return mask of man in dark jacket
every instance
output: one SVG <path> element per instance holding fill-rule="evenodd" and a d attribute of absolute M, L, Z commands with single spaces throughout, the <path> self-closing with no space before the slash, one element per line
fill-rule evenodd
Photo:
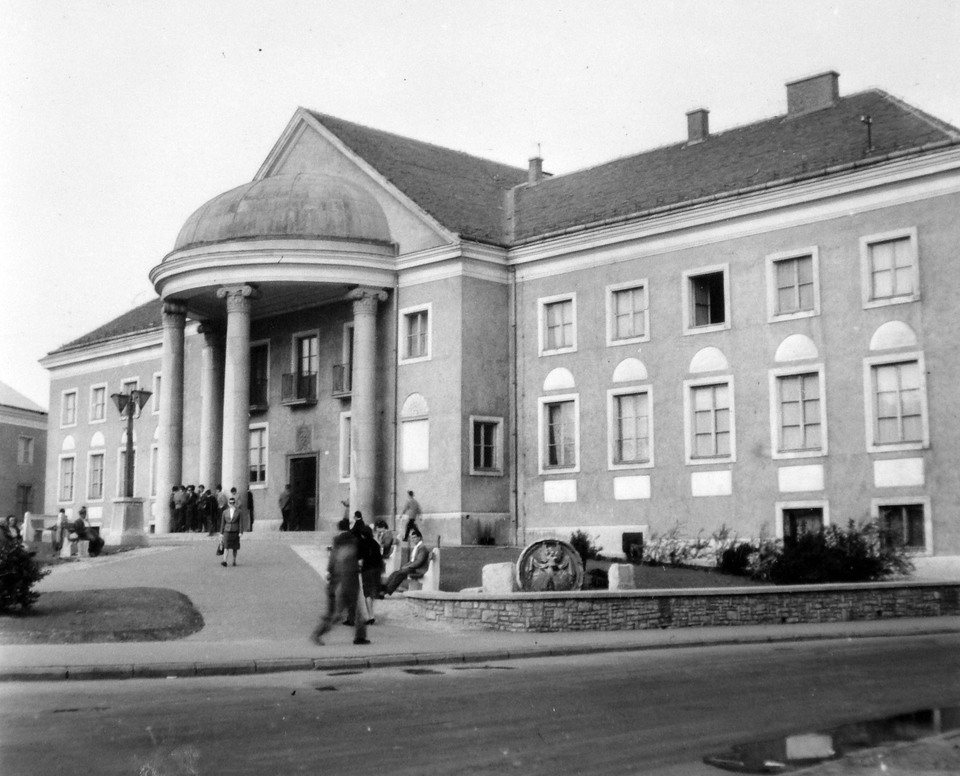
<path fill-rule="evenodd" d="M 342 518 L 338 524 L 339 533 L 334 539 L 329 556 L 327 574 L 327 611 L 311 635 L 311 639 L 318 645 L 322 645 L 322 636 L 329 631 L 339 612 L 345 611 L 349 622 L 353 622 L 355 627 L 354 644 L 369 644 L 366 634 L 366 622 L 357 615 L 357 607 L 360 590 L 360 569 L 357 538 L 350 532 L 350 521 Z"/>
<path fill-rule="evenodd" d="M 409 536 L 414 543 L 409 562 L 401 566 L 399 570 L 392 573 L 388 578 L 385 584 L 384 594 L 390 595 L 409 577 L 419 578 L 423 576 L 429 566 L 429 551 L 424 544 L 421 533 L 418 529 L 412 528 Z"/>

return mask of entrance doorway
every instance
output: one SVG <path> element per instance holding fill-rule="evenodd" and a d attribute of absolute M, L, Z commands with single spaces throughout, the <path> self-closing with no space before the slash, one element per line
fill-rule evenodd
<path fill-rule="evenodd" d="M 291 494 L 291 530 L 308 531 L 316 531 L 317 505 L 317 455 L 291 457 L 289 461 L 289 478 Z"/>

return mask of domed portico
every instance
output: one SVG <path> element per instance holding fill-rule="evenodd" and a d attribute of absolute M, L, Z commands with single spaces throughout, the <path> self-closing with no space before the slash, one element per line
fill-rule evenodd
<path fill-rule="evenodd" d="M 354 182 L 323 173 L 297 173 L 266 176 L 221 194 L 203 205 L 184 223 L 173 250 L 149 275 L 163 302 L 162 388 L 160 398 L 160 442 L 156 489 L 162 500 L 182 479 L 183 441 L 184 337 L 186 315 L 200 321 L 204 342 L 201 374 L 200 480 L 246 491 L 249 478 L 250 371 L 251 321 L 337 302 L 352 301 L 353 337 L 351 366 L 350 507 L 373 515 L 376 451 L 375 401 L 378 305 L 396 285 L 395 248 L 385 213 L 372 195 Z M 161 500 L 156 531 L 170 531 L 170 513 Z M 296 396 L 301 388 L 292 382 L 289 387 Z"/>

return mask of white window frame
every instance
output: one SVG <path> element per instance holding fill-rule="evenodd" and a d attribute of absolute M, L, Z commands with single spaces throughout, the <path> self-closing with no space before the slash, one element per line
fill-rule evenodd
<path fill-rule="evenodd" d="M 351 457 L 352 441 L 351 437 L 352 429 L 352 411 L 344 411 L 339 413 L 339 460 L 338 464 L 339 480 L 340 483 L 349 483 L 351 478 L 352 464 Z"/>
<path fill-rule="evenodd" d="M 607 391 L 607 468 L 612 471 L 650 468 L 654 467 L 654 405 L 652 385 L 647 384 L 617 387 Z M 648 459 L 640 462 L 617 463 L 615 453 L 617 429 L 616 398 L 625 395 L 642 394 L 646 394 L 649 413 L 648 418 L 648 439 L 649 455 Z"/>
<path fill-rule="evenodd" d="M 162 388 L 162 372 L 154 372 L 152 378 L 153 393 L 151 398 L 152 406 L 152 415 L 160 415 L 160 395 Z"/>
<path fill-rule="evenodd" d="M 60 454 L 58 460 L 57 491 L 57 500 L 58 504 L 69 504 L 74 503 L 76 496 L 76 481 L 77 477 L 76 456 L 76 452 L 72 451 L 65 454 Z M 64 498 L 63 477 L 63 467 L 64 461 L 68 459 L 72 461 L 72 471 L 70 487 L 71 491 L 70 498 Z"/>
<path fill-rule="evenodd" d="M 884 452 L 927 449 L 930 444 L 929 415 L 925 364 L 923 352 L 890 353 L 880 356 L 865 357 L 863 364 L 863 377 L 866 447 L 868 452 Z M 875 441 L 876 407 L 873 374 L 873 367 L 913 361 L 917 362 L 919 374 L 922 434 L 922 440 L 894 443 L 879 443 Z"/>
<path fill-rule="evenodd" d="M 681 290 L 683 324 L 682 329 L 683 335 L 690 335 L 727 330 L 731 329 L 732 311 L 731 286 L 730 279 L 730 267 L 728 263 L 723 263 L 684 271 L 681 280 L 682 285 Z M 722 272 L 723 277 L 724 308 L 725 312 L 724 322 L 695 326 L 694 296 L 692 290 L 692 282 L 695 278 Z"/>
<path fill-rule="evenodd" d="M 120 498 L 124 497 L 123 488 L 123 482 L 125 474 L 126 436 L 125 431 L 121 440 L 121 445 L 118 449 L 117 462 L 116 493 L 116 497 Z M 138 457 L 137 453 L 136 433 L 134 436 L 134 444 L 132 448 L 133 460 L 133 492 L 136 496 L 137 468 Z"/>
<path fill-rule="evenodd" d="M 110 398 L 108 391 L 108 383 L 104 382 L 90 385 L 88 424 L 100 424 L 106 422 L 109 409 L 108 405 Z M 95 392 L 101 389 L 103 390 L 103 410 L 102 417 L 98 419 L 94 417 L 94 412 L 96 405 L 94 400 Z"/>
<path fill-rule="evenodd" d="M 249 490 L 260 490 L 268 488 L 269 478 L 269 425 L 266 421 L 262 423 L 253 423 L 248 425 L 248 441 L 247 448 L 248 452 L 246 484 Z M 250 438 L 253 431 L 263 431 L 263 443 L 262 447 L 263 455 L 263 471 L 264 477 L 261 482 L 253 483 L 249 481 L 249 475 L 251 467 L 250 452 Z"/>
<path fill-rule="evenodd" d="M 469 419 L 469 474 L 475 476 L 503 476 L 503 417 L 471 415 Z M 494 460 L 494 466 L 490 468 L 476 468 L 474 454 L 477 442 L 476 435 L 476 424 L 491 424 L 495 426 L 493 450 Z"/>
<path fill-rule="evenodd" d="M 578 348 L 578 330 L 577 299 L 576 293 L 566 293 L 537 299 L 538 311 L 538 352 L 540 356 L 549 356 L 576 352 Z M 572 344 L 561 348 L 547 349 L 546 325 L 547 321 L 546 313 L 547 307 L 554 304 L 569 301 L 571 305 L 572 328 L 571 333 Z"/>
<path fill-rule="evenodd" d="M 542 475 L 579 473 L 581 468 L 580 411 L 580 393 L 574 393 L 561 394 L 538 397 L 538 471 Z M 546 416 L 547 406 L 566 402 L 573 402 L 574 430 L 574 446 L 575 464 L 571 466 L 550 466 L 546 465 L 547 443 L 547 427 Z"/>
<path fill-rule="evenodd" d="M 402 365 L 426 362 L 432 360 L 432 334 L 433 322 L 432 303 L 419 304 L 401 309 L 398 313 L 400 325 L 399 330 L 398 363 Z M 408 329 L 411 317 L 426 312 L 425 353 L 417 356 L 410 356 L 408 350 Z"/>
<path fill-rule="evenodd" d="M 430 425 L 429 416 L 415 416 L 401 419 L 400 438 L 400 468 L 404 473 L 421 472 L 429 471 L 430 461 Z M 407 445 L 409 441 L 407 436 L 409 424 L 420 423 L 424 424 L 426 443 L 426 447 L 423 465 L 408 465 L 409 460 L 408 457 Z"/>
<path fill-rule="evenodd" d="M 828 445 L 825 371 L 822 362 L 803 366 L 796 365 L 768 370 L 768 381 L 770 420 L 771 457 L 774 460 L 825 457 L 828 453 Z M 779 386 L 780 378 L 812 374 L 817 373 L 819 385 L 819 409 L 821 436 L 821 446 L 815 450 L 781 450 L 781 410 Z"/>
<path fill-rule="evenodd" d="M 19 434 L 17 438 L 17 463 L 21 466 L 33 466 L 35 459 L 35 437 L 30 436 L 23 434 Z"/>
<path fill-rule="evenodd" d="M 159 444 L 153 443 L 150 450 L 150 472 L 149 493 L 150 499 L 156 499 L 157 495 L 158 479 L 159 451 Z"/>
<path fill-rule="evenodd" d="M 785 538 L 784 511 L 791 509 L 804 509 L 819 508 L 822 512 L 822 525 L 825 530 L 831 523 L 829 501 L 825 499 L 818 500 L 779 501 L 775 503 L 775 538 L 782 540 Z"/>
<path fill-rule="evenodd" d="M 60 428 L 69 428 L 76 427 L 78 422 L 79 407 L 78 402 L 78 389 L 72 388 L 61 391 L 60 414 Z M 73 415 L 72 422 L 66 422 L 65 413 L 67 405 L 67 396 L 73 395 Z"/>
<path fill-rule="evenodd" d="M 772 254 L 766 256 L 766 277 L 768 312 L 768 323 L 796 320 L 803 318 L 819 316 L 821 311 L 820 286 L 819 251 L 818 247 L 814 246 L 793 251 L 780 252 Z M 813 309 L 782 313 L 777 311 L 779 298 L 776 280 L 777 264 L 787 261 L 811 257 L 812 265 L 813 289 Z"/>
<path fill-rule="evenodd" d="M 315 337 L 317 341 L 317 357 L 316 374 L 319 374 L 320 368 L 320 354 L 321 338 L 319 329 L 311 329 L 292 333 L 290 337 L 291 348 L 290 349 L 290 372 L 295 375 L 299 375 L 300 355 L 299 342 L 305 338 Z"/>
<path fill-rule="evenodd" d="M 924 549 L 906 547 L 909 554 L 915 556 L 929 556 L 934 554 L 932 533 L 933 523 L 931 500 L 928 496 L 901 496 L 894 497 L 875 498 L 871 500 L 870 512 L 872 520 L 879 521 L 880 508 L 890 506 L 905 506 L 913 504 L 919 504 L 923 506 L 924 512 Z"/>
<path fill-rule="evenodd" d="M 103 501 L 106 495 L 106 457 L 104 449 L 93 449 L 88 451 L 87 460 L 86 497 L 88 502 L 98 503 Z M 100 497 L 98 498 L 91 494 L 93 468 L 92 463 L 95 456 L 101 457 L 101 466 Z"/>
<path fill-rule="evenodd" d="M 646 278 L 609 285 L 605 289 L 607 327 L 606 328 L 606 343 L 608 347 L 646 342 L 650 340 L 650 316 L 649 312 L 650 302 L 649 284 Z M 615 300 L 617 292 L 642 289 L 646 304 L 643 310 L 644 335 L 625 338 L 616 338 L 616 329 Z"/>
<path fill-rule="evenodd" d="M 686 380 L 683 384 L 685 464 L 690 465 L 711 465 L 733 463 L 737 461 L 736 434 L 736 414 L 734 377 L 729 375 L 720 375 Z M 693 404 L 692 400 L 693 390 L 701 386 L 727 384 L 730 398 L 730 455 L 713 457 L 693 457 Z"/>
<path fill-rule="evenodd" d="M 129 393 L 133 390 L 139 390 L 140 382 L 139 377 L 129 377 L 121 380 L 120 385 L 120 393 Z M 133 404 L 133 415 L 134 419 L 139 419 L 142 411 L 139 403 L 135 402 Z"/>
<path fill-rule="evenodd" d="M 920 299 L 920 288 L 919 257 L 917 231 L 916 227 L 910 227 L 861 237 L 859 243 L 860 247 L 862 303 L 865 309 L 890 305 L 914 302 Z M 878 298 L 872 297 L 872 258 L 871 247 L 876 244 L 899 240 L 908 239 L 912 255 L 913 292 L 907 294 Z"/>

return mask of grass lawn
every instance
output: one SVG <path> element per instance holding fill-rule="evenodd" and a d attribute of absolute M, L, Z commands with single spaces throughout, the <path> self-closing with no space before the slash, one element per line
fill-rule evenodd
<path fill-rule="evenodd" d="M 164 588 L 139 587 L 135 588 L 47 592 L 42 594 L 36 604 L 23 613 L 18 610 L 0 615 L 0 644 L 46 644 L 155 641 L 178 639 L 199 631 L 203 626 L 203 618 L 186 596 L 176 591 Z"/>
<path fill-rule="evenodd" d="M 642 564 L 634 566 L 634 580 L 636 589 L 683 589 L 762 586 L 761 583 L 744 576 L 737 576 L 721 573 L 715 568 L 677 567 Z M 591 561 L 587 563 L 586 573 L 595 568 L 606 570 L 611 565 L 609 561 Z"/>

